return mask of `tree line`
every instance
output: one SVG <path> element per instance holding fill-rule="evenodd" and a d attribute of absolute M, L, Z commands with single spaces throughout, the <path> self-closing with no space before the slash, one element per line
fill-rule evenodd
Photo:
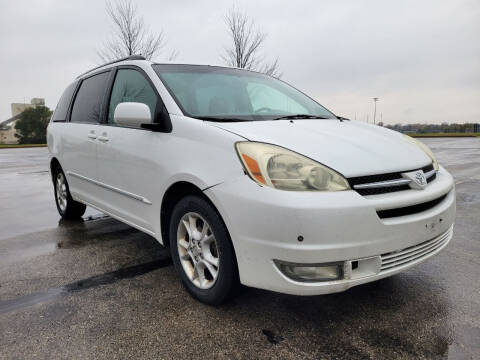
<path fill-rule="evenodd" d="M 431 133 L 473 133 L 480 132 L 480 123 L 465 123 L 461 124 L 457 123 L 447 123 L 446 122 L 439 124 L 423 124 L 419 123 L 413 124 L 405 124 L 385 125 L 382 123 L 377 124 L 403 133 L 416 133 L 420 134 Z"/>
<path fill-rule="evenodd" d="M 25 110 L 20 114 L 20 118 L 16 121 L 15 126 L 16 134 L 14 135 L 18 138 L 19 144 L 46 144 L 46 130 L 53 112 L 47 106 L 37 106 L 34 108 L 29 108 Z"/>

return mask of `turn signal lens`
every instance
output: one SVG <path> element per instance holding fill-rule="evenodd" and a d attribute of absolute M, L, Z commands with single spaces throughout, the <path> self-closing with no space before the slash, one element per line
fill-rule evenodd
<path fill-rule="evenodd" d="M 290 150 L 274 145 L 255 142 L 237 142 L 236 147 L 237 151 L 247 172 L 253 180 L 263 185 L 266 185 L 277 189 L 295 191 L 338 191 L 350 189 L 349 185 L 345 178 L 335 171 L 323 165 Z"/>
<path fill-rule="evenodd" d="M 242 157 L 243 159 L 245 164 L 254 178 L 258 181 L 263 184 L 265 184 L 265 180 L 262 175 L 260 169 L 256 160 L 247 155 L 243 154 L 242 153 Z"/>

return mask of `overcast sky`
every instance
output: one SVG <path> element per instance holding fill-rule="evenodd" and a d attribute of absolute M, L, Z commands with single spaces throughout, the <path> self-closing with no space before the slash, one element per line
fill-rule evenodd
<path fill-rule="evenodd" d="M 379 97 L 378 116 L 386 123 L 409 122 L 480 122 L 480 0 L 348 1 L 293 1 L 149 0 L 138 0 L 138 9 L 153 31 L 164 31 L 167 41 L 165 58 L 172 49 L 178 50 L 177 62 L 222 64 L 221 55 L 229 41 L 223 17 L 226 11 L 234 4 L 248 13 L 262 30 L 268 34 L 263 52 L 268 59 L 278 57 L 283 79 L 309 94 L 337 114 L 364 121 L 368 113 L 371 122 L 373 115 L 373 97 Z M 11 116 L 10 103 L 28 101 L 34 97 L 44 97 L 47 105 L 53 109 L 65 86 L 76 76 L 99 63 L 96 51 L 110 32 L 111 25 L 106 15 L 104 2 L 96 0 L 69 1 L 53 0 L 46 1 L 0 0 L 0 122 Z"/>

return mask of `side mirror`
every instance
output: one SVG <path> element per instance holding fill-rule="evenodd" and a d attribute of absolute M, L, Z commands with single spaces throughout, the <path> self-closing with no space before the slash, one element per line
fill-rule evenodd
<path fill-rule="evenodd" d="M 131 127 L 139 127 L 143 124 L 152 122 L 152 116 L 149 108 L 146 104 L 133 102 L 124 102 L 118 104 L 115 109 L 114 114 L 114 121 L 116 124 Z"/>

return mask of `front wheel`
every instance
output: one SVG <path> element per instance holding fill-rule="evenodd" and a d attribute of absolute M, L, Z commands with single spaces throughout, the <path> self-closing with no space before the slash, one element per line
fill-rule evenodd
<path fill-rule="evenodd" d="M 85 213 L 86 209 L 85 205 L 74 200 L 71 196 L 66 178 L 63 172 L 60 168 L 57 168 L 53 175 L 54 188 L 55 198 L 57 209 L 62 218 L 67 219 L 78 219 Z"/>
<path fill-rule="evenodd" d="M 170 247 L 175 268 L 185 287 L 193 297 L 207 304 L 216 305 L 225 301 L 233 295 L 238 285 L 238 272 L 233 247 L 228 233 L 224 223 L 213 207 L 203 198 L 196 196 L 187 196 L 175 206 L 170 223 Z"/>

